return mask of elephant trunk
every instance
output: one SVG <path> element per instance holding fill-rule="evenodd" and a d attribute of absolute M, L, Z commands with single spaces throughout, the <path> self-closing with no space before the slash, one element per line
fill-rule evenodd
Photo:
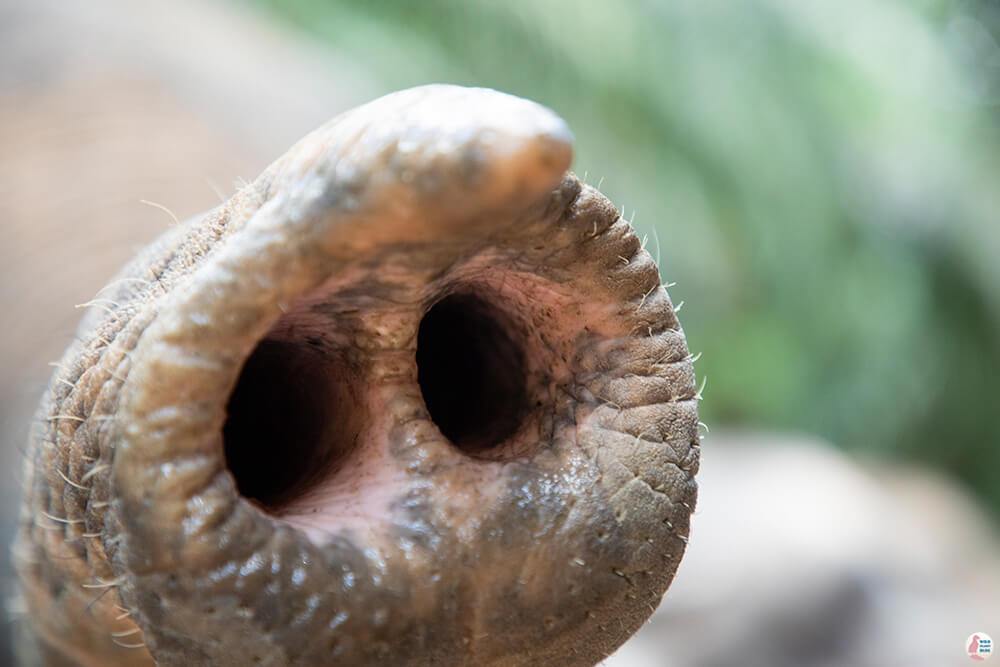
<path fill-rule="evenodd" d="M 687 541 L 698 464 L 697 393 L 690 354 L 656 266 L 631 228 L 603 196 L 568 173 L 572 140 L 562 120 L 534 103 L 487 90 L 430 85 L 396 93 L 349 112 L 313 132 L 222 206 L 171 231 L 143 253 L 100 293 L 45 395 L 29 454 L 21 527 L 15 551 L 28 625 L 42 659 L 94 664 L 352 664 L 592 664 L 613 651 L 650 616 L 673 577 Z"/>

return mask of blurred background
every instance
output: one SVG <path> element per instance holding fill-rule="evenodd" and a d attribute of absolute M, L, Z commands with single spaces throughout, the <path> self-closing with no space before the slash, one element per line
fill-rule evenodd
<path fill-rule="evenodd" d="M 574 170 L 618 204 L 648 243 L 680 313 L 701 376 L 707 376 L 702 494 L 687 556 L 659 613 L 608 665 L 966 665 L 966 637 L 977 631 L 1000 637 L 1000 48 L 1000 6 L 988 0 L 624 0 L 613 2 L 445 0 L 391 1 L 250 0 L 223 2 L 0 0 L 0 314 L 0 434 L 3 438 L 2 523 L 8 535 L 16 516 L 20 455 L 32 410 L 81 313 L 72 306 L 88 301 L 135 249 L 173 224 L 168 211 L 182 219 L 219 203 L 307 131 L 341 111 L 395 89 L 436 81 L 487 86 L 538 100 L 566 118 L 578 139 Z"/>

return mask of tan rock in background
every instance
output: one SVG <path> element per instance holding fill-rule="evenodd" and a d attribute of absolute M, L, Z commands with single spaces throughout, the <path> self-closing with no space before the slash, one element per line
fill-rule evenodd
<path fill-rule="evenodd" d="M 859 464 L 821 441 L 789 434 L 712 433 L 704 439 L 698 510 L 693 518 L 689 549 L 663 605 L 642 630 L 606 663 L 609 667 L 868 667 L 939 667 L 970 664 L 963 650 L 968 636 L 977 631 L 1000 636 L 1000 542 L 994 528 L 968 495 L 944 478 L 928 470 Z"/>

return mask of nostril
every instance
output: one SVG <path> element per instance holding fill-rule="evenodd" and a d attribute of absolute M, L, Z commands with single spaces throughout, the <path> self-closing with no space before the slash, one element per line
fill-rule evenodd
<path fill-rule="evenodd" d="M 333 472 L 354 447 L 359 432 L 356 403 L 337 361 L 323 351 L 302 343 L 265 339 L 257 347 L 245 363 L 236 386 L 228 401 L 227 416 L 223 431 L 227 464 L 242 495 L 273 511 L 300 497 Z"/>
<path fill-rule="evenodd" d="M 523 350 L 513 337 L 509 321 L 500 310 L 475 294 L 457 293 L 447 296 L 432 307 L 423 318 L 419 327 L 416 355 L 419 385 L 430 416 L 445 437 L 461 450 L 471 455 L 481 455 L 487 450 L 502 443 L 516 431 L 525 413 L 528 403 Z"/>

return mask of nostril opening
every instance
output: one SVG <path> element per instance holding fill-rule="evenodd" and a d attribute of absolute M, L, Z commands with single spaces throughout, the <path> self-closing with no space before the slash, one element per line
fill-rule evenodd
<path fill-rule="evenodd" d="M 229 399 L 223 432 L 227 465 L 242 495 L 273 511 L 300 497 L 333 472 L 354 447 L 358 433 L 356 404 L 337 362 L 322 351 L 300 343 L 265 339 L 257 347 L 245 363 L 236 386 Z"/>
<path fill-rule="evenodd" d="M 423 318 L 419 327 L 416 356 L 419 383 L 428 412 L 444 436 L 465 453 L 476 455 L 502 443 L 518 429 L 528 403 L 523 350 L 511 337 L 509 322 L 502 312 L 477 295 L 460 293 L 447 296 L 432 307 Z"/>

